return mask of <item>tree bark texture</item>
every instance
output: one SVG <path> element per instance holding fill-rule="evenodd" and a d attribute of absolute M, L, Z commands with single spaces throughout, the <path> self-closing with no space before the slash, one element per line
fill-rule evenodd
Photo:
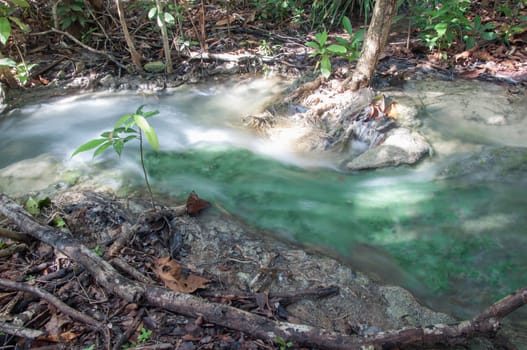
<path fill-rule="evenodd" d="M 439 344 L 464 344 L 468 339 L 478 336 L 493 336 L 500 327 L 499 319 L 527 303 L 527 286 L 490 307 L 475 319 L 452 325 L 436 325 L 424 327 L 410 328 L 380 333 L 367 337 L 342 334 L 310 326 L 276 321 L 223 304 L 213 303 L 197 296 L 173 291 L 163 287 L 145 284 L 127 279 L 118 272 L 108 263 L 77 240 L 54 228 L 38 223 L 19 205 L 4 194 L 0 193 L 0 212 L 16 224 L 20 230 L 52 246 L 83 266 L 95 279 L 99 285 L 129 302 L 158 307 L 191 317 L 202 317 L 208 322 L 249 334 L 255 337 L 271 342 L 280 337 L 287 341 L 291 341 L 298 346 L 315 347 L 321 349 L 341 350 L 356 349 L 370 346 L 376 349 L 395 348 L 406 346 L 423 346 Z"/>
<path fill-rule="evenodd" d="M 392 20 L 396 10 L 397 0 L 376 0 L 371 21 L 367 31 L 362 50 L 350 83 L 350 89 L 353 91 L 363 88 L 368 87 L 371 83 L 372 78 L 381 53 L 386 44 L 390 30 Z"/>

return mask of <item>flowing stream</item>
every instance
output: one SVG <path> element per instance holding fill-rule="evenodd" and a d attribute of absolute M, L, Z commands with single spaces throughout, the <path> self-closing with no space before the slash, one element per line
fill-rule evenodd
<path fill-rule="evenodd" d="M 447 162 L 478 153 L 482 145 L 527 147 L 526 99 L 511 102 L 504 87 L 478 82 L 410 82 L 401 90 L 393 91 L 399 101 L 419 107 L 424 132 L 433 144 L 436 155 L 414 167 L 392 168 L 348 174 L 339 172 L 331 161 L 307 154 L 298 155 L 278 144 L 255 136 L 242 127 L 240 117 L 258 111 L 265 101 L 275 96 L 278 86 L 275 82 L 257 80 L 249 82 L 179 88 L 158 98 L 127 94 L 90 94 L 33 104 L 0 117 L 0 170 L 5 179 L 21 161 L 48 154 L 59 160 L 62 169 L 82 169 L 95 165 L 99 170 L 120 168 L 127 182 L 142 184 L 136 144 L 125 150 L 121 160 L 109 153 L 98 160 L 85 153 L 70 160 L 71 152 L 81 144 L 110 128 L 121 115 L 132 112 L 143 103 L 146 110 L 158 109 L 161 113 L 150 121 L 159 133 L 161 152 L 147 151 L 147 166 L 155 192 L 184 198 L 192 190 L 257 227 L 273 232 L 282 237 L 338 257 L 357 269 L 386 281 L 408 287 L 428 305 L 461 317 L 470 317 L 495 300 L 526 284 L 527 280 L 527 187 L 523 177 L 502 179 L 475 172 L 453 177 L 438 176 Z M 14 191 L 12 181 L 8 184 L 0 182 L 0 191 Z M 520 311 L 517 318 L 525 320 L 526 312 Z"/>

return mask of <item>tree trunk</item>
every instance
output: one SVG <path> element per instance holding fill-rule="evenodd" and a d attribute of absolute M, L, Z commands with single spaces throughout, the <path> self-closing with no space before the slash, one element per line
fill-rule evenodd
<path fill-rule="evenodd" d="M 371 82 L 380 55 L 386 44 L 390 30 L 392 20 L 394 16 L 396 8 L 397 0 L 377 0 L 374 9 L 372 17 L 365 39 L 360 57 L 358 61 L 350 83 L 350 89 L 353 91 L 369 86 Z"/>
<path fill-rule="evenodd" d="M 134 65 L 139 72 L 143 72 L 141 61 L 141 57 L 135 48 L 134 43 L 129 33 L 124 14 L 124 10 L 122 4 L 120 0 L 115 0 L 116 5 L 118 13 L 120 23 L 128 46 L 130 51 L 132 61 Z"/>

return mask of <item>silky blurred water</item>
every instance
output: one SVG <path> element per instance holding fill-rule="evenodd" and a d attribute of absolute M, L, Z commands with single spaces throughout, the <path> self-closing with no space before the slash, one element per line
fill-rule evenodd
<path fill-rule="evenodd" d="M 182 199 L 192 190 L 222 208 L 256 226 L 275 232 L 279 236 L 338 257 L 356 269 L 388 282 L 408 287 L 427 304 L 462 317 L 470 317 L 492 302 L 527 283 L 527 188 L 520 183 L 494 181 L 468 181 L 464 178 L 437 179 L 442 160 L 473 150 L 483 144 L 498 144 L 526 147 L 526 123 L 515 107 L 500 100 L 495 86 L 478 83 L 449 90 L 447 83 L 416 82 L 407 86 L 399 97 L 406 102 L 420 105 L 424 127 L 436 150 L 436 156 L 415 167 L 402 167 L 348 174 L 339 172 L 331 161 L 307 154 L 295 154 L 249 132 L 241 125 L 240 117 L 258 112 L 264 103 L 275 97 L 280 88 L 279 82 L 256 80 L 240 83 L 179 88 L 157 98 L 146 98 L 133 94 L 93 94 L 45 102 L 14 111 L 0 119 L 0 168 L 43 154 L 51 154 L 70 168 L 91 165 L 107 168 L 120 168 L 136 185 L 141 183 L 136 144 L 129 147 L 121 161 L 109 153 L 100 160 L 92 160 L 89 153 L 70 159 L 71 152 L 81 144 L 110 128 L 121 115 L 132 112 L 143 103 L 146 110 L 158 109 L 161 113 L 150 121 L 159 134 L 161 153 L 147 149 L 147 167 L 155 191 Z M 510 124 L 499 126 L 482 123 L 476 119 L 506 114 Z M 495 103 L 478 103 L 475 99 L 479 92 L 483 102 L 492 96 L 503 105 L 502 109 Z M 454 102 L 464 95 L 471 103 Z"/>

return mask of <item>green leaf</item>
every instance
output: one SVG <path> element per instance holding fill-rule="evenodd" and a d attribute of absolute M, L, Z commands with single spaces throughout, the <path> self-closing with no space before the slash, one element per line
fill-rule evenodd
<path fill-rule="evenodd" d="M 60 228 L 62 228 L 66 226 L 66 222 L 65 221 L 62 217 L 59 216 L 55 216 L 53 219 L 53 223 L 55 227 Z"/>
<path fill-rule="evenodd" d="M 346 46 L 350 43 L 347 40 L 341 37 L 335 37 L 335 41 L 339 44 L 343 46 Z"/>
<path fill-rule="evenodd" d="M 143 115 L 143 111 L 142 111 L 145 106 L 144 104 L 142 105 L 140 105 L 137 109 L 135 113 L 136 114 Z"/>
<path fill-rule="evenodd" d="M 29 8 L 29 3 L 27 1 L 23 0 L 8 0 L 18 6 L 27 8 L 28 6 Z"/>
<path fill-rule="evenodd" d="M 115 140 L 112 144 L 115 151 L 119 156 L 120 157 L 122 153 L 122 151 L 124 147 L 124 143 L 122 139 L 118 139 L 120 140 Z"/>
<path fill-rule="evenodd" d="M 363 28 L 359 30 L 358 30 L 355 35 L 352 41 L 352 44 L 355 45 L 364 41 L 364 38 L 366 30 Z"/>
<path fill-rule="evenodd" d="M 78 12 L 84 12 L 84 10 L 81 5 L 77 4 L 72 4 L 70 7 L 71 10 Z"/>
<path fill-rule="evenodd" d="M 63 29 L 66 29 L 70 27 L 71 25 L 75 20 L 75 18 L 73 17 L 67 17 L 60 21 L 60 22 Z"/>
<path fill-rule="evenodd" d="M 156 7 L 152 7 L 149 11 L 148 13 L 148 17 L 151 21 L 157 14 L 157 9 Z"/>
<path fill-rule="evenodd" d="M 40 214 L 40 210 L 38 206 L 38 202 L 32 197 L 29 197 L 25 204 L 25 208 L 28 213 L 34 216 Z"/>
<path fill-rule="evenodd" d="M 0 66 L 16 67 L 15 66 L 17 65 L 15 61 L 9 58 L 0 58 Z"/>
<path fill-rule="evenodd" d="M 320 47 L 323 47 L 327 41 L 328 35 L 327 31 L 324 30 L 322 33 L 316 33 L 315 36 L 316 40 Z"/>
<path fill-rule="evenodd" d="M 331 64 L 330 60 L 328 56 L 323 56 L 320 62 L 320 70 L 322 75 L 326 78 L 328 78 L 331 74 Z"/>
<path fill-rule="evenodd" d="M 170 25 L 174 25 L 175 23 L 175 19 L 173 15 L 167 12 L 165 12 L 164 15 L 164 19 L 165 23 L 169 24 Z"/>
<path fill-rule="evenodd" d="M 123 139 L 123 144 L 129 142 L 129 141 L 137 139 L 137 136 L 135 135 L 130 135 Z"/>
<path fill-rule="evenodd" d="M 17 17 L 13 16 L 9 16 L 9 19 L 17 25 L 24 33 L 28 33 L 30 31 L 30 27 Z"/>
<path fill-rule="evenodd" d="M 480 28 L 481 26 L 481 18 L 479 15 L 474 18 L 474 25 L 476 29 Z"/>
<path fill-rule="evenodd" d="M 486 24 L 481 28 L 486 31 L 490 30 L 494 30 L 496 28 L 495 24 L 491 23 L 488 23 Z"/>
<path fill-rule="evenodd" d="M 0 42 L 4 45 L 6 44 L 8 40 L 11 33 L 11 26 L 9 21 L 7 17 L 0 17 Z"/>
<path fill-rule="evenodd" d="M 123 116 L 115 123 L 114 129 L 116 129 L 122 126 L 126 122 L 130 119 L 130 121 L 133 115 L 131 114 L 127 114 Z M 125 126 L 127 126 L 126 124 Z"/>
<path fill-rule="evenodd" d="M 351 36 L 353 31 L 352 26 L 350 19 L 346 16 L 345 15 L 342 19 L 342 23 L 344 28 L 349 35 Z"/>
<path fill-rule="evenodd" d="M 305 46 L 310 47 L 317 50 L 321 47 L 320 46 L 317 42 L 310 41 L 305 44 Z"/>
<path fill-rule="evenodd" d="M 346 54 L 346 49 L 344 46 L 335 44 L 332 44 L 328 46 L 327 49 L 330 53 L 337 54 Z"/>
<path fill-rule="evenodd" d="M 448 24 L 443 22 L 441 23 L 439 23 L 434 26 L 434 30 L 437 32 L 437 36 L 440 37 L 444 36 L 448 28 Z"/>
<path fill-rule="evenodd" d="M 138 126 L 144 133 L 149 144 L 157 151 L 159 150 L 159 144 L 157 135 L 155 131 L 144 117 L 136 114 L 134 117 L 135 122 Z"/>
<path fill-rule="evenodd" d="M 97 139 L 91 140 L 87 142 L 79 147 L 73 152 L 72 157 L 78 154 L 79 153 L 84 152 L 90 150 L 99 146 L 105 142 L 107 142 L 107 139 L 103 139 Z"/>
<path fill-rule="evenodd" d="M 137 113 L 140 114 L 144 117 L 147 118 L 149 118 L 160 113 L 158 110 L 153 110 L 155 111 L 150 111 L 142 113 Z"/>
<path fill-rule="evenodd" d="M 497 34 L 494 32 L 483 32 L 481 36 L 483 38 L 481 39 L 492 41 L 490 40 L 495 40 L 497 38 Z"/>
<path fill-rule="evenodd" d="M 93 157 L 95 157 L 99 155 L 105 151 L 111 146 L 112 146 L 112 142 L 110 141 L 106 141 L 106 142 L 100 145 L 94 152 Z"/>

